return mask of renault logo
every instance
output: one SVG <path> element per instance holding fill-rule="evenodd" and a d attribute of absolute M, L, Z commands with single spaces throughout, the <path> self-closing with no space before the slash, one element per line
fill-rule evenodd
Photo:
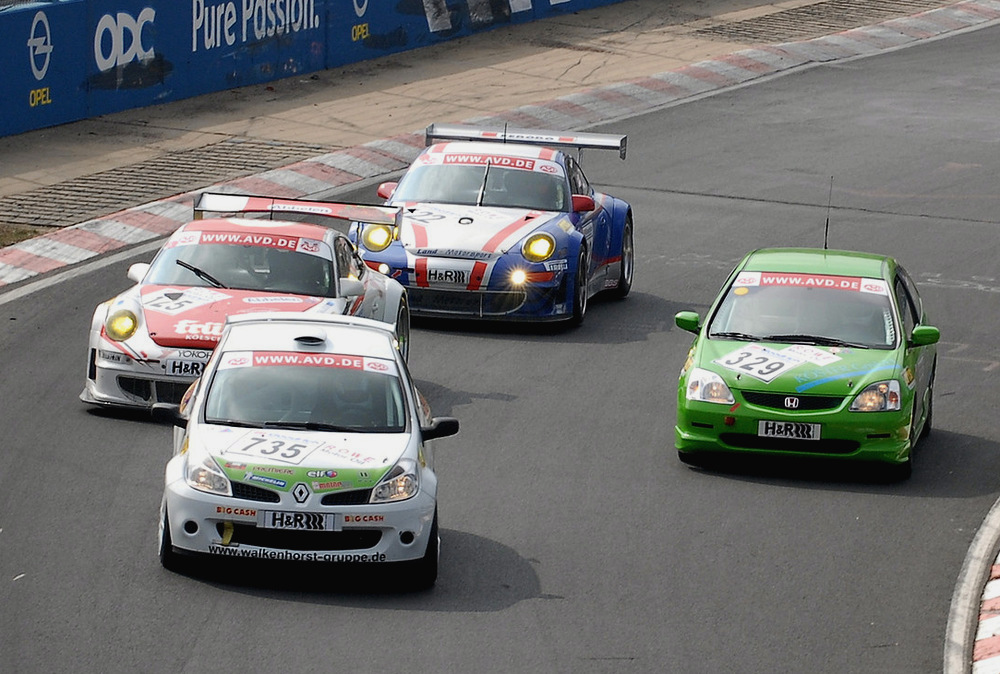
<path fill-rule="evenodd" d="M 788 409 L 797 409 L 799 406 L 799 400 L 797 397 L 793 397 L 789 396 L 784 399 L 784 406 Z"/>

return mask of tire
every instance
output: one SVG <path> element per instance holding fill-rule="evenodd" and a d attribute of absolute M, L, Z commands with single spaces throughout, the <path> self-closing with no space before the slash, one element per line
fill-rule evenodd
<path fill-rule="evenodd" d="M 429 535 L 426 552 L 422 558 L 413 562 L 410 575 L 412 586 L 418 590 L 425 590 L 433 587 L 437 579 L 439 562 L 439 542 L 437 513 L 435 513 Z"/>
<path fill-rule="evenodd" d="M 158 554 L 161 565 L 169 571 L 178 572 L 182 570 L 183 564 L 180 555 L 174 550 L 170 533 L 169 524 L 169 518 L 166 510 L 164 507 L 164 513 L 160 523 Z"/>
<path fill-rule="evenodd" d="M 677 452 L 678 458 L 681 462 L 687 465 L 697 467 L 705 467 L 710 462 L 709 458 L 697 452 L 686 452 L 679 450 Z"/>
<path fill-rule="evenodd" d="M 919 437 L 921 439 L 928 437 L 932 431 L 933 403 L 933 394 L 934 382 L 936 374 L 936 365 L 932 370 L 932 374 L 928 385 L 927 398 L 927 409 L 924 424 Z"/>
<path fill-rule="evenodd" d="M 587 251 L 585 246 L 581 246 L 577 264 L 577 270 L 574 282 L 573 295 L 573 309 L 570 323 L 574 326 L 578 326 L 583 323 L 586 313 L 588 302 L 588 260 Z"/>
<path fill-rule="evenodd" d="M 627 217 L 623 231 L 620 273 L 617 287 L 610 291 L 611 296 L 619 299 L 623 299 L 628 296 L 632 286 L 634 271 L 633 225 L 630 213 Z"/>
<path fill-rule="evenodd" d="M 395 327 L 395 333 L 399 347 L 398 347 L 404 361 L 408 361 L 408 357 L 410 345 L 410 315 L 407 302 L 404 297 L 401 301 L 397 313 Z"/>

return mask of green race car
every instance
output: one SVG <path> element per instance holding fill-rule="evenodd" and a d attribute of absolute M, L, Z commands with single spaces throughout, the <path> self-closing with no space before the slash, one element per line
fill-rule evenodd
<path fill-rule="evenodd" d="M 917 440 L 930 432 L 939 329 L 930 326 L 914 282 L 896 260 L 886 256 L 855 252 L 791 248 L 757 250 L 747 255 L 734 269 L 703 324 L 699 314 L 685 310 L 674 317 L 678 326 L 697 335 L 679 377 L 675 443 L 681 461 L 698 466 L 719 453 L 825 457 L 882 462 L 902 478 L 910 475 L 912 450 Z"/>

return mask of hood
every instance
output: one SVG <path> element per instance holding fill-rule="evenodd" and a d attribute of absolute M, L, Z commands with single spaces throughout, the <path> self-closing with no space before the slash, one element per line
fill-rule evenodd
<path fill-rule="evenodd" d="M 399 240 L 410 253 L 418 256 L 435 255 L 476 259 L 487 259 L 504 253 L 537 228 L 563 215 L 557 212 L 512 208 L 462 206 L 440 204 L 417 204 L 407 203 L 404 208 Z"/>
<path fill-rule="evenodd" d="M 284 429 L 252 429 L 213 425 L 199 425 L 198 445 L 207 448 L 211 456 L 231 481 L 287 492 L 300 482 L 305 483 L 314 493 L 373 488 L 403 455 L 409 445 L 410 435 L 405 433 L 383 434 L 302 432 Z M 280 453 L 269 455 L 255 452 L 255 448 L 274 447 L 276 443 L 301 448 L 295 456 L 284 458 Z"/>
<path fill-rule="evenodd" d="M 331 299 L 282 293 L 201 287 L 175 287 L 156 285 L 141 286 L 141 297 L 143 316 L 149 337 L 157 344 L 163 347 L 184 347 L 213 348 L 219 339 L 226 316 L 263 311 L 274 311 L 303 312 Z"/>
<path fill-rule="evenodd" d="M 720 374 L 732 389 L 810 395 L 848 396 L 859 392 L 872 382 L 901 377 L 901 364 L 898 350 L 886 350 L 828 347 L 768 342 L 747 342 L 703 339 L 700 344 L 696 365 Z"/>

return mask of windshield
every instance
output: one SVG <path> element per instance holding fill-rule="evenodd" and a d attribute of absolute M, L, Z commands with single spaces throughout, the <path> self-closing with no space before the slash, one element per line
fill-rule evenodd
<path fill-rule="evenodd" d="M 296 352 L 231 352 L 223 355 L 208 391 L 205 407 L 205 422 L 252 427 L 301 428 L 312 430 L 339 430 L 351 432 L 402 432 L 406 430 L 405 402 L 395 363 L 390 360 L 331 354 L 304 354 Z"/>
<path fill-rule="evenodd" d="M 443 203 L 474 206 L 513 207 L 547 211 L 569 211 L 569 185 L 556 164 L 551 165 L 558 173 L 505 167 L 491 162 L 479 165 L 437 164 L 417 166 L 410 170 L 399 184 L 392 197 L 394 202 Z"/>
<path fill-rule="evenodd" d="M 765 272 L 742 272 L 728 290 L 709 327 L 709 337 L 733 339 L 806 343 L 833 346 L 840 345 L 873 348 L 891 348 L 896 344 L 897 327 L 886 283 L 879 279 L 801 274 L 772 274 Z"/>
<path fill-rule="evenodd" d="M 158 254 L 144 280 L 148 284 L 214 287 L 275 292 L 325 297 L 335 296 L 333 268 L 329 253 L 326 257 L 284 248 L 253 245 L 204 244 L 167 246 Z M 319 250 L 329 250 L 326 242 L 313 242 Z"/>

